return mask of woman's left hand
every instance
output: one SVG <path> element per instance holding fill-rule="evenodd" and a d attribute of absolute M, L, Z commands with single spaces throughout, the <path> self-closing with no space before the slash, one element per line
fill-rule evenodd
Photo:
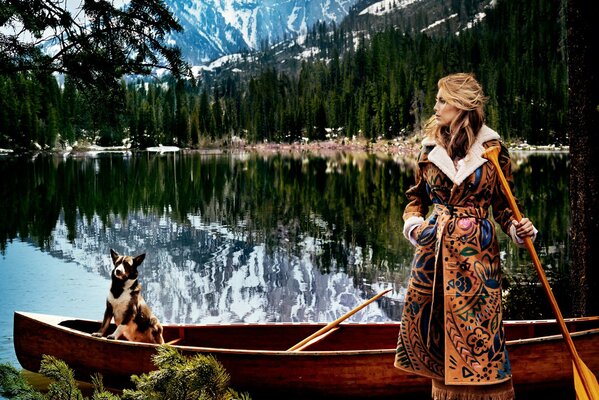
<path fill-rule="evenodd" d="M 524 217 L 518 222 L 514 221 L 514 225 L 516 229 L 516 233 L 518 237 L 523 238 L 528 237 L 532 237 L 534 234 L 534 226 L 533 224 L 528 218 Z"/>

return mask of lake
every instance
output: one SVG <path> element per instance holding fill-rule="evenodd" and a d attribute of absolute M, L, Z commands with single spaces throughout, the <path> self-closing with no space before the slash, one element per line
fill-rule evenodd
<path fill-rule="evenodd" d="M 145 299 L 162 322 L 183 323 L 318 321 L 328 322 L 335 319 L 386 288 L 394 289 L 388 296 L 353 316 L 352 321 L 399 320 L 413 251 L 402 235 L 402 212 L 406 204 L 405 191 L 414 181 L 415 160 L 410 157 L 356 152 L 314 153 L 263 153 L 241 151 L 230 153 L 179 152 L 175 153 L 124 152 L 57 155 L 0 156 L 1 195 L 0 208 L 0 361 L 18 365 L 12 345 L 12 313 L 19 310 L 98 319 L 102 318 L 111 270 L 110 249 L 129 255 L 147 254 L 139 272 Z M 526 214 L 540 231 L 536 246 L 554 290 L 567 315 L 568 241 L 568 153 L 512 153 L 517 193 Z M 532 300 L 542 296 L 526 251 L 515 247 L 502 232 L 500 238 L 505 271 L 506 318 L 553 317 L 546 303 Z"/>

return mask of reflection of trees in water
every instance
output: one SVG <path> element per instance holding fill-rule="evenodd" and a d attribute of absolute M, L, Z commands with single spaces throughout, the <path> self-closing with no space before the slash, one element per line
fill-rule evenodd
<path fill-rule="evenodd" d="M 568 315 L 570 307 L 569 294 L 569 197 L 569 157 L 567 153 L 511 152 L 516 190 L 524 215 L 531 219 L 539 231 L 535 245 L 548 279 L 564 315 Z M 505 285 L 508 289 L 506 293 L 505 309 L 507 317 L 515 319 L 530 318 L 553 318 L 553 315 L 540 285 L 528 252 L 513 245 L 508 245 L 504 236 L 501 248 L 506 250 L 506 264 Z"/>
<path fill-rule="evenodd" d="M 399 291 L 405 285 L 413 250 L 401 235 L 405 191 L 413 182 L 414 159 L 375 156 L 362 153 L 335 153 L 326 157 L 305 154 L 267 155 L 248 153 L 233 155 L 211 155 L 194 153 L 159 155 L 138 153 L 131 156 L 103 155 L 96 158 L 70 158 L 38 157 L 33 160 L 18 158 L 1 160 L 0 171 L 7 181 L 2 186 L 2 203 L 7 217 L 0 225 L 0 247 L 16 237 L 33 238 L 41 248 L 59 249 L 90 269 L 98 268 L 108 274 L 108 247 L 116 247 L 125 252 L 148 251 L 147 263 L 157 266 L 145 274 L 146 288 L 173 322 L 184 316 L 185 322 L 214 318 L 229 320 L 275 319 L 306 320 L 333 317 L 326 312 L 346 308 L 366 297 L 389 282 Z M 567 271 L 567 159 L 557 156 L 514 156 L 517 191 L 525 211 L 541 232 L 537 246 L 544 262 L 559 271 Z M 528 264 L 528 255 L 503 241 L 508 269 L 514 270 L 512 288 L 519 279 L 520 268 Z M 389 316 L 396 318 L 401 307 L 397 300 L 382 303 Z"/>

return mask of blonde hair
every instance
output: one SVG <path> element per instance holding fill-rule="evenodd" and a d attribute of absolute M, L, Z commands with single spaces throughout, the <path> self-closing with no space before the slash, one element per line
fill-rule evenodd
<path fill-rule="evenodd" d="M 433 115 L 424 126 L 425 132 L 445 148 L 452 159 L 458 159 L 464 157 L 475 140 L 478 133 L 484 123 L 484 106 L 487 99 L 480 84 L 471 73 L 456 73 L 441 78 L 438 82 L 438 88 L 444 100 L 458 109 L 458 113 L 448 127 L 442 127 L 437 124 Z"/>

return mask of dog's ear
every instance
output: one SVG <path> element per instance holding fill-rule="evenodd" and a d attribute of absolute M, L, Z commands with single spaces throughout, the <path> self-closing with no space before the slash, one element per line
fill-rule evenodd
<path fill-rule="evenodd" d="M 142 254 L 137 256 L 133 259 L 133 264 L 134 266 L 138 266 L 144 261 L 145 257 L 145 253 Z"/>
<path fill-rule="evenodd" d="M 119 256 L 119 254 L 115 251 L 112 249 L 110 249 L 110 252 L 113 263 L 115 263 Z"/>

